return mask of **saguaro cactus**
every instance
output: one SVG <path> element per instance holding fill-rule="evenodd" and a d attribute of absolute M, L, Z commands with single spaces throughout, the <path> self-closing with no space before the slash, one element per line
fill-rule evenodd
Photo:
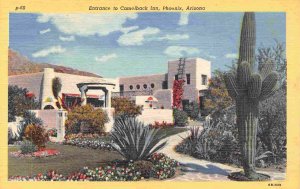
<path fill-rule="evenodd" d="M 242 155 L 244 174 L 249 180 L 260 180 L 262 175 L 255 172 L 256 139 L 258 123 L 259 109 L 259 103 L 260 101 L 269 97 L 276 91 L 277 87 L 278 74 L 270 69 L 263 69 L 263 73 L 255 73 L 255 42 L 256 38 L 255 19 L 255 13 L 245 13 L 243 19 L 241 32 L 239 53 L 238 66 L 236 75 L 229 73 L 225 75 L 224 79 L 229 94 L 236 102 L 236 106 L 237 124 L 239 137 L 240 149 Z"/>

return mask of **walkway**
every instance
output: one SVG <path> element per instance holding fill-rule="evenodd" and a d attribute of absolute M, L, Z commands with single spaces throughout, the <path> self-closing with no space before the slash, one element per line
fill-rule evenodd
<path fill-rule="evenodd" d="M 205 160 L 201 160 L 184 154 L 177 153 L 174 149 L 176 145 L 180 143 L 183 139 L 188 136 L 188 132 L 184 132 L 171 136 L 167 138 L 168 142 L 165 148 L 163 148 L 160 152 L 164 153 L 173 159 L 177 160 L 183 166 L 182 175 L 179 175 L 172 179 L 167 180 L 170 181 L 204 181 L 219 180 L 225 181 L 223 180 L 228 180 L 227 175 L 232 172 L 241 171 L 241 169 L 233 167 L 219 163 L 210 162 Z M 260 172 L 270 175 L 272 180 L 285 180 L 285 173 L 264 172 Z"/>

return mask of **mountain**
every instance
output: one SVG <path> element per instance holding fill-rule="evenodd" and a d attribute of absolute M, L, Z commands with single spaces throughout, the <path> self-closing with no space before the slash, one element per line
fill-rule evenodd
<path fill-rule="evenodd" d="M 9 49 L 8 54 L 8 75 L 18 75 L 27 73 L 31 73 L 42 72 L 44 68 L 54 68 L 55 72 L 65 73 L 70 74 L 86 76 L 98 77 L 102 77 L 101 76 L 88 72 L 82 71 L 68 67 L 55 65 L 47 63 L 37 63 L 30 60 L 26 57 L 22 55 L 18 52 L 11 49 Z"/>

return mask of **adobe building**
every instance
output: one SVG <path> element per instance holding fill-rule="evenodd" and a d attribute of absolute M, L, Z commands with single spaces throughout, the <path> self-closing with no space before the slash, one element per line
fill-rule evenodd
<path fill-rule="evenodd" d="M 140 96 L 144 96 L 151 95 L 157 99 L 156 108 L 160 108 L 162 107 L 168 109 L 172 109 L 172 92 L 173 84 L 174 80 L 178 80 L 180 72 L 181 70 L 181 76 L 185 81 L 184 85 L 183 104 L 184 105 L 194 101 L 198 102 L 203 107 L 204 93 L 208 86 L 208 80 L 211 76 L 211 62 L 200 58 L 192 58 L 190 59 L 184 59 L 168 61 L 168 72 L 164 74 L 159 74 L 142 76 L 124 77 L 119 78 L 119 96 L 123 96 L 132 97 L 138 104 L 142 105 L 146 105 L 139 101 Z"/>
<path fill-rule="evenodd" d="M 141 105 L 145 108 L 159 109 L 161 108 L 168 109 L 172 109 L 172 93 L 173 83 L 175 79 L 184 79 L 185 81 L 184 85 L 183 104 L 187 104 L 193 101 L 200 102 L 202 105 L 204 93 L 208 86 L 208 80 L 211 76 L 211 64 L 209 61 L 199 58 L 192 58 L 190 59 L 184 59 L 168 61 L 168 72 L 164 74 L 147 75 L 143 76 L 122 77 L 114 79 L 97 77 L 85 76 L 70 74 L 56 72 L 51 68 L 45 68 L 43 72 L 9 76 L 8 81 L 10 85 L 17 85 L 21 87 L 26 88 L 30 91 L 31 95 L 34 95 L 41 104 L 41 109 L 57 109 L 52 91 L 52 82 L 53 78 L 57 77 L 61 79 L 62 87 L 60 96 L 65 100 L 66 104 L 70 106 L 75 103 L 81 103 L 82 105 L 89 103 L 96 107 L 100 107 L 111 108 L 111 98 L 117 96 L 124 97 L 128 97 L 136 103 L 136 104 Z"/>

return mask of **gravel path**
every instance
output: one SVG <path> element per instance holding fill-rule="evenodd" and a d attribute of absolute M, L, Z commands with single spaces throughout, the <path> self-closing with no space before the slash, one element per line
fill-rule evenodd
<path fill-rule="evenodd" d="M 178 161 L 183 167 L 182 171 L 183 175 L 179 175 L 174 178 L 167 180 L 170 181 L 210 181 L 214 180 L 219 181 L 223 181 L 228 180 L 227 175 L 232 172 L 241 171 L 241 169 L 218 163 L 211 162 L 204 160 L 197 159 L 193 157 L 183 154 L 178 153 L 174 150 L 176 145 L 180 143 L 183 139 L 188 136 L 188 132 L 183 132 L 178 134 L 171 136 L 166 139 L 168 142 L 167 146 L 160 151 L 161 152 Z M 265 172 L 260 172 L 270 175 L 272 180 L 285 180 L 285 173 Z"/>

